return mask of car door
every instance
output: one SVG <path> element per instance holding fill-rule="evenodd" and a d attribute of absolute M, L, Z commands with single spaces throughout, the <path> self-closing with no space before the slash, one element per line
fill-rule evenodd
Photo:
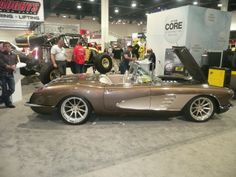
<path fill-rule="evenodd" d="M 150 84 L 139 84 L 135 85 L 132 84 L 128 85 L 121 84 L 117 85 L 108 85 L 105 87 L 104 96 L 104 103 L 105 109 L 109 110 L 110 111 L 117 111 L 121 109 L 132 110 L 149 110 L 150 108 Z"/>

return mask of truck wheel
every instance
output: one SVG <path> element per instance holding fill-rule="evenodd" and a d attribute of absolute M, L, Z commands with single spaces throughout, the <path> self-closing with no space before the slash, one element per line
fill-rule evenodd
<path fill-rule="evenodd" d="M 26 76 L 27 76 L 33 75 L 37 72 L 33 70 L 29 70 L 24 67 L 22 68 L 20 68 L 20 74 Z"/>
<path fill-rule="evenodd" d="M 111 71 L 112 67 L 113 66 L 111 57 L 108 55 L 104 54 L 102 55 L 98 55 L 95 60 L 95 64 L 96 70 L 97 70 L 102 74 L 104 74 L 110 71 Z"/>
<path fill-rule="evenodd" d="M 41 68 L 40 73 L 40 77 L 39 77 L 41 82 L 44 84 L 46 84 L 53 80 L 54 79 L 59 78 L 57 77 L 61 77 L 61 74 L 59 70 L 53 67 L 54 66 L 50 63 L 45 63 Z"/>
<path fill-rule="evenodd" d="M 15 40 L 18 46 L 23 47 L 31 45 L 38 45 L 38 46 L 43 44 L 47 41 L 47 37 L 48 36 L 39 34 L 35 34 L 30 36 L 28 35 L 22 35 L 15 38 Z"/>

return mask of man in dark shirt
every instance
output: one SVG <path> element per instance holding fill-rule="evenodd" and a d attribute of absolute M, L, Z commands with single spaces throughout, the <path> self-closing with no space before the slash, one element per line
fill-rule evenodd
<path fill-rule="evenodd" d="M 11 53 L 11 47 L 10 43 L 6 42 L 4 42 L 3 45 L 3 50 L 0 54 L 0 81 L 2 84 L 2 94 L 0 97 L 0 102 L 4 102 L 6 106 L 7 107 L 11 108 L 15 108 L 15 107 L 12 103 L 10 97 L 14 92 L 15 90 L 15 84 L 13 72 L 16 70 L 16 65 L 18 61 L 17 58 L 17 56 Z"/>
<path fill-rule="evenodd" d="M 126 51 L 125 51 L 123 55 L 123 59 L 120 65 L 120 70 L 121 74 L 124 74 L 126 70 L 129 70 L 129 65 L 130 61 L 133 61 L 134 59 L 132 55 L 132 52 L 133 48 L 130 44 L 130 46 L 128 46 Z"/>
<path fill-rule="evenodd" d="M 134 56 L 138 59 L 139 59 L 139 49 L 140 47 L 138 43 L 136 43 L 133 47 L 133 48 L 132 52 Z"/>
<path fill-rule="evenodd" d="M 113 64 L 115 72 L 118 72 L 119 66 L 121 61 L 122 53 L 123 55 L 123 50 L 120 46 L 120 44 L 119 44 L 115 47 L 114 47 L 112 51 L 113 55 Z"/>
<path fill-rule="evenodd" d="M 114 47 L 112 51 L 114 59 L 121 60 L 122 55 L 123 51 L 124 50 L 120 47 L 119 43 L 116 47 Z"/>
<path fill-rule="evenodd" d="M 150 71 L 154 71 L 154 70 L 156 66 L 156 58 L 155 54 L 152 49 L 147 49 L 147 53 L 149 56 L 149 61 L 151 62 L 150 65 Z"/>

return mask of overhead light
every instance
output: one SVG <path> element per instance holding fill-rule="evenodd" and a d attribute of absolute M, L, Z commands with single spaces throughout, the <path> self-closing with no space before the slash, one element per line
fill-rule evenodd
<path fill-rule="evenodd" d="M 193 5 L 198 5 L 198 3 L 199 2 L 195 1 L 194 0 Z"/>
<path fill-rule="evenodd" d="M 137 5 L 136 1 L 132 1 L 131 6 L 131 7 L 135 8 Z"/>
<path fill-rule="evenodd" d="M 78 3 L 77 6 L 78 9 L 81 9 L 82 7 L 81 3 Z"/>
<path fill-rule="evenodd" d="M 221 7 L 222 7 L 222 3 L 220 3 L 216 6 Z"/>
<path fill-rule="evenodd" d="M 119 8 L 115 8 L 114 11 L 115 13 L 119 13 Z"/>
<path fill-rule="evenodd" d="M 95 21 L 96 19 L 96 17 L 93 17 L 92 20 Z"/>
<path fill-rule="evenodd" d="M 96 0 L 89 0 L 90 2 L 94 2 Z"/>
<path fill-rule="evenodd" d="M 68 16 L 64 15 L 61 17 L 65 18 Z"/>

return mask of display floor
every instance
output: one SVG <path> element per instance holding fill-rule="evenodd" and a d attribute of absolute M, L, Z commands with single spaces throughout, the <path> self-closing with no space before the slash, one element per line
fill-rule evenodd
<path fill-rule="evenodd" d="M 236 111 L 235 107 L 225 114 L 214 116 L 214 119 L 204 123 L 197 123 L 185 121 L 182 117 L 169 118 L 161 114 L 145 116 L 110 116 L 92 115 L 90 121 L 83 125 L 77 126 L 66 125 L 58 118 L 57 114 L 47 115 L 40 115 L 35 113 L 29 108 L 23 105 L 29 98 L 34 88 L 40 85 L 36 78 L 32 78 L 22 79 L 23 89 L 23 101 L 16 103 L 16 109 L 5 108 L 4 105 L 0 105 L 0 177 L 200 177 L 220 177 L 224 176 L 231 177 L 236 177 L 236 119 L 235 117 Z M 236 105 L 236 101 L 232 102 Z"/>

